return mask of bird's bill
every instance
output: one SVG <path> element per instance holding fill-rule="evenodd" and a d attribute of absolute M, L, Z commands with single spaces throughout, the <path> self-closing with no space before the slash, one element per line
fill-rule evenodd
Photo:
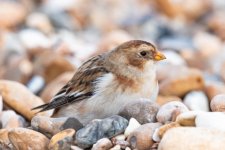
<path fill-rule="evenodd" d="M 165 59 L 166 59 L 165 54 L 164 56 L 161 52 L 157 51 L 156 51 L 153 57 L 153 58 L 155 61 L 159 61 Z"/>

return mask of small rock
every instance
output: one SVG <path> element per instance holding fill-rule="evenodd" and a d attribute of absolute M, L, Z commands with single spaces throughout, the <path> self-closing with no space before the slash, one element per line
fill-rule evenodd
<path fill-rule="evenodd" d="M 209 97 L 209 101 L 210 100 L 215 96 L 219 94 L 224 94 L 225 92 L 225 84 L 222 82 L 209 82 L 211 83 L 207 83 L 205 89 L 205 91 L 207 95 Z"/>
<path fill-rule="evenodd" d="M 114 147 L 109 150 L 121 150 L 121 146 L 119 145 L 115 145 Z"/>
<path fill-rule="evenodd" d="M 180 124 L 176 122 L 172 122 L 168 124 L 166 124 L 156 129 L 152 137 L 154 141 L 159 142 L 162 138 L 165 132 L 167 132 L 167 130 L 168 130 L 175 127 L 179 127 L 180 125 Z"/>
<path fill-rule="evenodd" d="M 99 139 L 104 138 L 110 138 L 121 133 L 125 131 L 125 130 L 128 125 L 128 121 L 125 119 L 119 116 L 115 116 L 117 115 L 101 120 L 94 120 L 88 124 L 83 128 L 77 131 L 76 135 L 76 139 L 75 143 L 80 147 L 85 148 L 91 147 L 91 145 L 95 144 Z"/>
<path fill-rule="evenodd" d="M 72 71 L 76 70 L 75 69 L 75 68 L 67 59 L 60 55 L 54 53 L 50 51 L 47 51 L 39 55 L 39 57 L 35 60 L 34 65 L 34 72 L 39 75 L 43 76 L 44 80 L 45 78 L 46 83 L 50 83 L 52 81 L 61 74 L 65 72 Z"/>
<path fill-rule="evenodd" d="M 221 112 L 205 112 L 203 113 L 204 112 L 197 114 L 196 119 L 195 117 L 195 121 L 196 127 L 204 127 L 218 129 L 225 131 L 225 125 L 224 127 L 225 121 L 225 114 Z"/>
<path fill-rule="evenodd" d="M 113 144 L 117 141 L 124 141 L 126 138 L 127 137 L 123 134 L 119 135 L 118 135 L 114 137 L 111 139 Z"/>
<path fill-rule="evenodd" d="M 20 24 L 25 19 L 27 11 L 26 10 L 23 5 L 15 1 L 1 1 L 0 4 L 0 17 L 1 15 L 0 22 L 0 28 L 9 28 L 14 27 Z"/>
<path fill-rule="evenodd" d="M 121 149 L 125 149 L 130 146 L 130 143 L 129 142 L 124 140 L 122 141 L 123 140 L 120 140 L 116 141 L 115 145 L 120 145 Z"/>
<path fill-rule="evenodd" d="M 193 90 L 202 90 L 204 86 L 204 82 L 202 74 L 203 73 L 199 70 L 190 68 L 182 67 L 184 68 L 179 68 L 179 70 L 170 70 L 169 76 L 159 84 L 160 90 L 159 90 L 161 95 L 169 95 L 182 97 L 183 96 L 189 92 Z"/>
<path fill-rule="evenodd" d="M 134 118 L 141 124 L 153 122 L 157 121 L 156 120 L 156 114 L 158 111 L 159 107 L 156 103 L 149 101 L 151 100 L 145 99 L 141 99 L 132 103 L 130 103 L 118 114 L 124 117 L 129 120 L 130 118 Z"/>
<path fill-rule="evenodd" d="M 27 17 L 26 22 L 27 26 L 29 26 L 29 27 L 37 29 L 41 31 L 46 34 L 48 34 L 52 32 L 53 30 L 53 28 L 50 21 L 47 16 L 41 13 L 36 12 L 31 14 Z"/>
<path fill-rule="evenodd" d="M 65 86 L 66 83 L 73 77 L 74 73 L 75 72 L 67 72 L 63 73 L 57 77 L 52 81 L 48 84 L 46 86 L 42 92 L 41 93 L 41 97 L 46 103 L 50 102 L 51 98 L 64 86 Z"/>
<path fill-rule="evenodd" d="M 24 29 L 20 31 L 18 35 L 20 39 L 20 40 L 25 47 L 29 50 L 38 49 L 46 49 L 50 48 L 50 39 L 43 33 L 39 31 L 34 29 L 31 29 L 27 28 L 29 29 Z M 36 40 L 33 40 L 34 39 Z"/>
<path fill-rule="evenodd" d="M 129 121 L 128 127 L 126 129 L 124 133 L 125 137 L 128 137 L 130 134 L 131 133 L 137 128 L 142 125 L 136 120 L 137 119 L 131 118 Z"/>
<path fill-rule="evenodd" d="M 77 146 L 73 145 L 71 146 L 71 150 L 83 150 L 83 149 Z"/>
<path fill-rule="evenodd" d="M 167 103 L 160 107 L 159 111 L 158 112 L 156 117 L 158 121 L 159 122 L 164 124 L 171 121 L 175 121 L 178 114 L 179 115 L 180 113 L 187 112 L 188 110 L 188 108 L 181 102 L 177 101 L 173 101 L 168 103 Z"/>
<path fill-rule="evenodd" d="M 200 111 L 190 111 L 182 113 L 177 116 L 176 121 L 178 123 L 182 126 L 193 126 L 197 125 L 195 123 L 196 116 L 200 113 L 203 113 Z"/>
<path fill-rule="evenodd" d="M 174 101 L 180 101 L 181 103 L 182 99 L 176 96 L 165 96 L 159 95 L 157 98 L 156 103 L 160 105 L 161 106 L 169 102 Z"/>
<path fill-rule="evenodd" d="M 33 129 L 42 133 L 48 137 L 51 137 L 61 131 L 61 125 L 62 127 L 65 122 L 66 122 L 68 118 L 66 117 L 57 118 L 53 118 L 42 116 L 37 116 L 33 117 L 31 121 L 31 125 Z"/>
<path fill-rule="evenodd" d="M 70 116 L 60 128 L 61 130 L 65 130 L 66 129 L 71 128 L 77 131 L 82 128 L 83 128 L 83 125 L 79 122 L 80 121 L 75 118 L 71 117 Z"/>
<path fill-rule="evenodd" d="M 75 130 L 73 129 L 68 129 L 64 130 L 56 134 L 52 137 L 48 146 L 49 149 L 52 150 L 70 150 L 70 148 L 74 138 Z"/>
<path fill-rule="evenodd" d="M 42 100 L 38 97 L 33 94 L 29 91 L 27 89 L 25 86 L 19 83 L 11 81 L 4 80 L 0 80 L 0 91 L 2 95 L 4 102 L 9 106 L 19 113 L 23 115 L 26 119 L 31 120 L 33 117 L 38 111 L 32 111 L 31 109 L 39 105 L 40 105 L 44 104 Z"/>
<path fill-rule="evenodd" d="M 12 110 L 6 110 L 8 111 L 3 111 L 0 117 L 1 118 L 2 126 L 2 127 L 7 129 L 21 127 L 25 127 L 26 122 L 24 118 L 21 116 L 17 114 Z"/>
<path fill-rule="evenodd" d="M 220 95 L 216 95 L 215 98 L 214 96 L 210 103 L 210 107 L 212 111 L 217 112 L 215 111 L 220 112 L 225 112 L 225 94 L 218 94 Z"/>
<path fill-rule="evenodd" d="M 207 97 L 204 92 L 200 91 L 193 91 L 189 93 L 184 97 L 184 101 L 183 101 L 186 106 L 191 110 L 195 110 L 204 111 L 208 112 L 209 110 L 209 102 Z"/>
<path fill-rule="evenodd" d="M 163 137 L 159 145 L 158 150 L 175 150 L 173 149 L 182 150 L 203 150 L 207 149 L 208 150 L 212 150 L 221 149 L 221 147 L 225 147 L 225 142 L 224 144 L 225 138 L 225 132 L 220 130 L 198 127 L 200 128 L 190 127 L 176 127 L 178 128 L 173 128 L 167 131 Z"/>
<path fill-rule="evenodd" d="M 91 150 L 107 150 L 113 147 L 112 143 L 111 142 L 108 138 L 103 138 L 99 140 L 98 140 L 96 144 L 94 144 Z"/>
<path fill-rule="evenodd" d="M 39 149 L 46 150 L 48 149 L 49 139 L 42 134 L 38 132 L 29 129 L 23 128 L 15 128 L 10 131 L 9 130 L 8 136 L 10 141 L 17 150 L 22 149 Z"/>
<path fill-rule="evenodd" d="M 151 147 L 154 143 L 153 139 L 152 141 L 152 136 L 156 128 L 160 127 L 161 125 L 161 123 L 149 123 L 142 125 L 138 128 L 136 129 L 128 136 L 127 141 L 129 142 L 132 149 L 145 150 L 147 150 L 151 148 Z"/>
<path fill-rule="evenodd" d="M 7 129 L 0 129 L 0 149 L 5 150 L 12 150 L 13 148 L 9 140 L 8 135 L 9 130 Z"/>

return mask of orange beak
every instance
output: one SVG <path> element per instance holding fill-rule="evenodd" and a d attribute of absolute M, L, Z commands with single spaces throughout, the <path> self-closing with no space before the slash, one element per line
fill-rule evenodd
<path fill-rule="evenodd" d="M 159 61 L 167 58 L 160 52 L 158 51 L 157 50 L 154 54 L 153 58 L 155 61 Z"/>

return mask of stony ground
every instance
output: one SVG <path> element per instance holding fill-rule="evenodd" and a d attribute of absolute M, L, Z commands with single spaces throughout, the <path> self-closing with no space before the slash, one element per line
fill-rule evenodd
<path fill-rule="evenodd" d="M 141 150 L 222 150 L 225 146 L 225 20 L 225 0 L 191 0 L 185 1 L 179 0 L 175 1 L 165 0 L 109 0 L 105 1 L 95 0 L 37 0 L 33 1 L 25 0 L 0 0 L 0 121 L 1 125 L 0 134 L 0 149 L 9 150 L 25 150 L 29 149 L 36 150 L 52 149 L 57 150 L 79 150 L 83 149 L 102 150 L 128 150 L 132 149 Z M 95 120 L 84 126 L 75 118 L 49 118 L 51 111 L 37 114 L 31 108 L 48 102 L 51 98 L 72 76 L 81 63 L 88 58 L 111 49 L 119 44 L 132 39 L 141 39 L 155 43 L 168 59 L 157 65 L 157 75 L 159 82 L 159 96 L 155 102 L 148 99 L 139 99 L 134 103 L 128 105 L 117 115 L 100 120 Z"/>

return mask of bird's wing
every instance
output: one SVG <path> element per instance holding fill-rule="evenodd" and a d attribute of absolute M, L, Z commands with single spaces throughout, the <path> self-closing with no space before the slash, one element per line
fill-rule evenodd
<path fill-rule="evenodd" d="M 38 109 L 42 108 L 40 112 L 48 110 L 57 108 L 73 102 L 75 102 L 90 98 L 94 93 L 94 88 L 96 83 L 95 81 L 100 77 L 109 72 L 104 66 L 104 58 L 101 54 L 97 56 L 90 59 L 81 66 L 70 81 L 52 98 L 51 102 L 34 108 L 32 109 Z"/>

